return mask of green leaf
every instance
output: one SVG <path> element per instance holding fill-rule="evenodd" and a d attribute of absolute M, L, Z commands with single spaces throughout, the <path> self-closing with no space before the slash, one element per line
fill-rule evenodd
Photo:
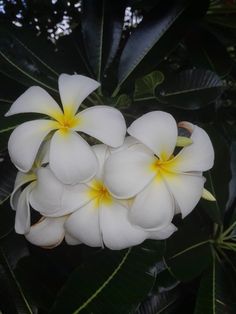
<path fill-rule="evenodd" d="M 9 199 L 11 193 L 13 189 L 16 173 L 17 172 L 15 168 L 11 162 L 7 154 L 5 153 L 0 156 L 2 159 L 2 161 L 0 163 L 0 170 L 1 174 L 0 181 L 0 204 L 2 204 L 8 199 Z"/>
<path fill-rule="evenodd" d="M 105 67 L 107 68 L 111 63 L 117 51 L 121 37 L 123 27 L 124 15 L 126 1 L 111 2 L 106 0 L 96 0 L 94 1 L 82 1 L 82 7 L 81 24 L 85 47 L 88 59 L 90 63 L 96 78 L 99 81 L 103 80 L 103 72 Z"/>
<path fill-rule="evenodd" d="M 166 250 L 165 259 L 166 263 L 169 268 L 170 272 L 178 279 L 182 281 L 187 281 L 191 280 L 200 275 L 203 270 L 206 269 L 211 261 L 211 254 L 210 235 L 208 230 L 209 226 L 206 225 L 206 221 L 203 221 L 196 208 L 192 213 L 183 220 L 182 225 L 178 227 L 178 231 L 174 233 L 172 237 L 167 240 L 167 246 Z"/>
<path fill-rule="evenodd" d="M 211 23 L 228 28 L 235 29 L 236 27 L 236 23 L 235 16 L 231 16 L 225 15 L 227 16 L 208 16 L 207 19 L 208 22 Z"/>
<path fill-rule="evenodd" d="M 156 87 L 161 84 L 164 80 L 164 76 L 162 72 L 158 71 L 155 71 L 148 74 L 143 77 L 139 78 L 135 81 L 134 100 L 136 101 L 140 101 L 145 100 L 151 98 L 155 98 L 155 94 L 154 92 Z"/>
<path fill-rule="evenodd" d="M 12 234 L 0 242 L 0 294 L 1 298 L 0 305 L 1 309 L 5 309 L 4 313 L 15 313 L 15 311 L 20 314 L 32 314 L 37 313 L 37 309 L 25 293 L 15 273 L 16 264 L 22 256 L 28 255 L 28 251 L 24 244 L 24 240 L 14 234 Z M 11 298 L 10 301 L 6 299 Z"/>
<path fill-rule="evenodd" d="M 184 71 L 177 74 L 173 74 L 169 77 L 166 77 L 165 82 L 162 84 L 160 90 L 158 87 L 156 90 L 156 95 L 159 100 L 172 106 L 188 110 L 195 110 L 203 107 L 213 102 L 222 94 L 224 85 L 222 80 L 214 73 L 208 70 L 193 69 Z"/>
<path fill-rule="evenodd" d="M 159 2 L 156 7 L 151 10 L 148 14 L 145 14 L 143 20 L 131 34 L 127 41 L 121 54 L 118 72 L 118 87 L 114 93 L 116 94 L 121 86 L 128 78 L 131 80 L 136 77 L 153 70 L 173 48 L 177 45 L 194 21 L 203 15 L 208 6 L 208 1 L 191 1 L 180 0 L 173 2 Z M 187 18 L 191 15 L 191 19 Z"/>
<path fill-rule="evenodd" d="M 27 86 L 32 85 L 39 85 L 51 91 L 56 92 L 57 84 L 57 72 L 45 61 L 41 59 L 38 55 L 38 51 L 33 51 L 29 43 L 31 38 L 29 33 L 25 38 L 28 42 L 23 42 L 19 35 L 20 32 L 13 28 L 7 29 L 1 26 L 0 31 L 0 41 L 1 49 L 0 54 L 1 72 Z M 45 51 L 51 50 L 47 47 L 51 44 L 42 40 L 40 49 Z M 25 29 L 24 32 L 28 32 Z M 40 40 L 38 37 L 38 43 Z"/>
<path fill-rule="evenodd" d="M 104 250 L 97 254 L 95 258 L 77 269 L 72 273 L 69 279 L 59 295 L 52 309 L 51 313 L 95 313 L 106 313 L 121 314 L 130 313 L 136 309 L 138 305 L 151 289 L 154 283 L 155 277 L 153 272 L 155 263 L 160 259 L 163 249 L 163 242 L 154 241 L 154 245 L 150 241 L 141 246 L 120 251 L 114 251 Z"/>
<path fill-rule="evenodd" d="M 212 263 L 210 267 L 206 271 L 203 275 L 200 283 L 195 310 L 194 314 L 234 314 L 236 311 L 236 307 L 235 296 L 231 295 L 233 291 L 226 274 L 221 264 L 214 254 Z"/>
<path fill-rule="evenodd" d="M 210 70 L 216 73 L 222 77 L 228 74 L 232 68 L 233 63 L 226 49 L 223 45 L 217 38 L 214 34 L 210 33 L 208 30 L 199 27 L 192 31 L 186 41 L 190 54 L 190 56 L 195 66 L 198 67 Z"/>
<path fill-rule="evenodd" d="M 177 313 L 175 310 L 178 305 L 178 301 L 180 296 L 180 291 L 177 290 L 179 289 L 173 289 L 175 290 L 163 292 L 158 294 L 153 294 L 146 299 L 135 313 L 136 314 L 170 314 Z"/>
<path fill-rule="evenodd" d="M 214 148 L 215 154 L 214 166 L 205 175 L 207 179 L 205 186 L 216 198 L 216 202 L 210 202 L 202 200 L 201 204 L 204 209 L 214 222 L 218 223 L 222 223 L 222 217 L 226 210 L 227 204 L 229 200 L 229 186 L 231 178 L 230 161 L 230 153 L 229 146 L 222 134 L 218 131 L 214 125 L 212 126 L 205 126 L 206 131 L 210 137 Z M 222 173 L 222 168 L 224 170 Z"/>

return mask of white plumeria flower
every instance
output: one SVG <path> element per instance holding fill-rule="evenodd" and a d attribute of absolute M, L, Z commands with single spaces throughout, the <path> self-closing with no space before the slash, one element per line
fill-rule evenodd
<path fill-rule="evenodd" d="M 67 184 L 74 184 L 90 180 L 95 175 L 97 168 L 97 162 L 96 157 L 89 145 L 77 132 L 83 132 L 93 137 L 110 146 L 115 147 L 122 145 L 126 131 L 126 127 L 124 119 L 122 115 L 117 109 L 107 106 L 97 106 L 89 108 L 77 113 L 80 105 L 87 96 L 101 85 L 94 80 L 81 75 L 72 75 L 62 74 L 59 78 L 59 89 L 63 110 L 59 106 L 49 94 L 40 87 L 36 86 L 31 87 L 15 101 L 5 116 L 21 113 L 32 112 L 44 114 L 52 119 L 40 119 L 23 123 L 14 130 L 10 137 L 8 145 L 9 153 L 12 161 L 20 171 L 27 172 L 31 169 L 42 141 L 50 134 L 54 131 L 50 142 L 49 155 L 49 162 L 52 170 L 59 180 Z"/>
<path fill-rule="evenodd" d="M 103 181 L 104 171 L 104 164 L 107 158 L 110 154 L 110 149 L 106 146 L 101 144 L 93 147 L 95 153 L 99 161 L 99 169 L 94 179 L 84 185 L 86 189 L 87 200 L 86 201 L 84 192 L 78 192 L 84 200 L 84 204 L 80 204 L 77 211 L 71 214 L 65 223 L 65 227 L 67 234 L 81 242 L 93 247 L 105 246 L 111 249 L 121 249 L 139 244 L 148 238 L 153 239 L 164 239 L 170 236 L 177 229 L 172 223 L 156 232 L 148 232 L 131 224 L 128 219 L 128 202 L 120 201 L 114 198 L 108 191 Z"/>
<path fill-rule="evenodd" d="M 175 213 L 181 212 L 183 218 L 189 214 L 197 204 L 203 193 L 203 188 L 205 180 L 201 173 L 213 167 L 214 156 L 214 152 L 211 141 L 206 133 L 202 128 L 187 122 L 180 123 L 179 126 L 188 129 L 191 134 L 192 144 L 184 148 L 174 157 L 174 151 L 176 146 L 178 135 L 178 130 L 177 125 L 174 119 L 170 114 L 160 111 L 155 111 L 146 114 L 132 123 L 127 132 L 141 143 L 136 149 L 119 152 L 110 156 L 105 165 L 105 183 L 112 195 L 117 198 L 122 199 L 130 198 L 136 196 L 130 211 L 129 218 L 132 223 L 148 230 L 157 230 L 170 224 Z"/>

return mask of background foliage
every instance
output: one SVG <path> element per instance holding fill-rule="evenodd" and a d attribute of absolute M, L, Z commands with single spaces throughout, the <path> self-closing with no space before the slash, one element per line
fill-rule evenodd
<path fill-rule="evenodd" d="M 236 1 L 177 0 L 173 1 L 135 0 L 111 2 L 107 0 L 61 1 L 23 1 L 0 1 L 1 20 L 0 29 L 0 172 L 0 309 L 4 314 L 47 313 L 72 314 L 82 313 L 107 314 L 120 313 L 153 314 L 161 313 L 168 314 L 184 313 L 205 314 L 236 313 L 236 102 L 236 67 L 235 63 Z M 33 246 L 26 242 L 23 236 L 16 235 L 13 229 L 15 216 L 9 205 L 9 198 L 13 185 L 16 172 L 7 155 L 7 141 L 13 128 L 27 118 L 20 116 L 4 119 L 4 114 L 15 99 L 29 86 L 39 85 L 46 89 L 57 99 L 57 77 L 61 72 L 84 74 L 102 82 L 101 89 L 89 97 L 84 105 L 106 104 L 119 108 L 124 114 L 128 124 L 144 113 L 153 110 L 163 110 L 172 113 L 178 121 L 188 120 L 205 128 L 213 141 L 216 157 L 214 168 L 206 173 L 208 188 L 216 197 L 217 202 L 212 203 L 202 200 L 191 214 L 182 221 L 177 216 L 175 222 L 179 230 L 168 241 L 147 241 L 141 245 L 127 250 L 115 251 L 90 248 L 83 245 L 71 247 L 64 244 L 50 251 Z"/>

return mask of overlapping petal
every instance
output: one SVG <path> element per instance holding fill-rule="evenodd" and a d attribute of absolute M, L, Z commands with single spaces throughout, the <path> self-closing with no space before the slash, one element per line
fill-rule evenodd
<path fill-rule="evenodd" d="M 23 93 L 12 105 L 10 109 L 4 116 L 8 116 L 20 113 L 29 113 L 27 112 L 39 113 L 47 115 L 54 117 L 55 115 L 62 114 L 62 111 L 58 105 L 55 101 L 45 90 L 38 86 L 32 86 Z"/>
<path fill-rule="evenodd" d="M 127 151 L 129 150 L 112 154 L 107 160 L 104 169 L 105 179 L 105 183 L 112 195 L 116 197 L 121 199 L 130 198 L 134 196 L 141 191 L 144 187 L 150 183 L 155 174 L 151 169 L 151 165 L 154 160 L 154 155 L 148 154 L 145 150 L 133 151 Z"/>
<path fill-rule="evenodd" d="M 54 129 L 54 125 L 48 120 L 40 119 L 38 120 L 26 122 L 18 126 L 12 133 L 9 139 L 8 146 L 9 154 L 12 161 L 18 169 L 24 172 L 28 172 L 32 167 L 41 144 L 46 136 Z"/>
<path fill-rule="evenodd" d="M 97 160 L 96 156 L 88 144 L 80 135 L 75 132 L 68 131 L 65 135 L 62 131 L 57 131 L 53 136 L 51 140 L 49 158 L 50 162 L 50 166 L 53 172 L 58 179 L 67 184 L 75 184 L 79 182 L 84 182 L 89 180 L 95 175 L 97 168 Z"/>
<path fill-rule="evenodd" d="M 68 219 L 65 224 L 65 228 L 68 233 L 74 238 L 90 246 L 95 247 L 99 247 L 103 246 L 100 227 L 99 214 L 98 208 L 96 206 L 95 202 L 91 201 L 91 202 L 79 209 L 71 215 Z"/>
<path fill-rule="evenodd" d="M 24 234 L 30 231 L 30 213 L 29 196 L 34 186 L 34 183 L 32 183 L 26 187 L 22 192 L 19 198 L 16 209 L 15 224 L 15 231 L 19 234 Z"/>
<path fill-rule="evenodd" d="M 11 193 L 10 202 L 12 209 L 16 210 L 17 204 L 21 193 L 21 189 L 25 184 L 35 180 L 36 178 L 35 174 L 33 173 L 24 173 L 19 171 L 17 174 L 15 181 L 13 192 Z"/>
<path fill-rule="evenodd" d="M 166 185 L 162 178 L 159 176 L 154 178 L 152 182 L 142 191 L 137 195 L 134 201 L 130 211 L 129 218 L 132 223 L 141 227 L 149 230 L 154 229 L 156 230 L 161 229 L 169 225 L 173 219 L 174 213 L 174 201 L 171 194 L 168 190 Z"/>
<path fill-rule="evenodd" d="M 126 131 L 126 126 L 124 118 L 120 111 L 114 108 L 107 106 L 95 106 L 82 111 L 77 116 L 81 122 L 76 128 L 77 131 L 81 131 L 99 140 L 104 143 L 113 147 L 117 147 L 123 144 Z"/>
<path fill-rule="evenodd" d="M 197 126 L 190 123 L 185 122 L 181 125 L 187 127 L 192 131 L 191 138 L 193 142 L 192 144 L 182 149 L 177 156 L 173 159 L 173 163 L 174 163 L 173 167 L 176 171 L 183 172 L 204 171 L 208 170 L 213 166 L 214 160 L 214 150 L 210 139 L 207 133 L 201 128 Z"/>
<path fill-rule="evenodd" d="M 111 249 L 116 250 L 122 249 L 139 244 L 144 241 L 147 237 L 147 233 L 143 230 L 138 228 L 130 223 L 128 219 L 128 213 L 127 209 L 114 200 L 109 206 L 101 205 L 100 210 L 100 225 L 102 232 L 102 236 L 105 246 Z"/>
<path fill-rule="evenodd" d="M 43 217 L 40 221 L 35 224 L 31 226 L 29 231 L 25 236 L 28 241 L 35 245 L 40 246 L 46 248 L 52 248 L 58 246 L 62 241 L 65 235 L 64 224 L 67 218 L 68 217 L 48 218 Z"/>
<path fill-rule="evenodd" d="M 169 238 L 176 230 L 177 232 L 177 228 L 174 224 L 170 223 L 170 224 L 156 231 L 150 232 L 148 237 L 149 239 L 158 240 L 163 240 Z"/>
<path fill-rule="evenodd" d="M 135 138 L 152 150 L 159 158 L 163 159 L 167 159 L 170 157 L 174 150 L 176 143 L 178 131 L 177 129 L 177 125 L 173 117 L 169 114 L 165 112 L 159 111 L 153 111 L 155 112 L 150 112 L 144 115 L 138 119 L 134 121 L 128 129 L 128 133 Z"/>
<path fill-rule="evenodd" d="M 165 180 L 172 195 L 177 203 L 179 209 L 181 213 L 183 218 L 187 216 L 193 209 L 197 204 L 201 197 L 203 192 L 203 187 L 205 182 L 205 178 L 201 175 L 179 174 L 163 174 Z"/>
<path fill-rule="evenodd" d="M 34 209 L 40 212 L 43 216 L 50 217 L 57 217 L 68 214 L 76 210 L 80 207 L 85 204 L 89 201 L 88 187 L 82 184 L 78 185 L 68 185 L 64 184 L 55 177 L 51 170 L 47 167 L 48 168 L 40 168 L 37 173 L 37 181 L 35 187 L 31 193 L 30 198 L 30 203 Z"/>
<path fill-rule="evenodd" d="M 65 113 L 69 113 L 73 115 L 76 113 L 80 105 L 87 96 L 100 86 L 100 83 L 92 79 L 85 76 L 79 75 L 74 74 L 76 75 L 61 74 L 58 82 L 60 95 L 63 107 Z"/>

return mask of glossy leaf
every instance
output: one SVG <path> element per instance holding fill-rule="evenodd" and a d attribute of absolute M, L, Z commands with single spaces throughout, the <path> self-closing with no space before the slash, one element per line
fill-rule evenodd
<path fill-rule="evenodd" d="M 178 303 L 180 296 L 180 292 L 178 289 L 174 289 L 174 290 L 166 292 L 164 292 L 156 294 L 152 294 L 143 302 L 139 308 L 135 313 L 136 314 L 161 314 L 159 313 L 167 314 L 171 314 L 175 313 L 175 309 L 178 305 Z"/>
<path fill-rule="evenodd" d="M 137 79 L 135 83 L 134 98 L 135 101 L 140 101 L 152 98 L 155 98 L 155 88 L 159 85 L 164 81 L 164 76 L 162 72 L 158 71 L 154 71 L 149 74 Z"/>
<path fill-rule="evenodd" d="M 37 313 L 37 309 L 25 293 L 24 289 L 22 288 L 21 284 L 16 276 L 15 271 L 16 264 L 20 259 L 22 257 L 28 254 L 27 248 L 24 245 L 24 240 L 17 237 L 13 234 L 12 234 L 0 242 L 0 281 L 1 285 L 0 292 L 1 297 L 0 306 L 6 314 L 16 313 L 23 314 L 33 314 Z M 11 300 L 7 300 L 10 295 Z"/>
<path fill-rule="evenodd" d="M 229 186 L 231 178 L 230 159 L 230 153 L 229 146 L 222 134 L 217 130 L 215 126 L 204 127 L 210 137 L 213 144 L 214 149 L 215 153 L 215 159 L 213 168 L 208 171 L 205 175 L 207 179 L 205 187 L 210 190 L 215 197 L 217 202 L 208 202 L 203 200 L 202 203 L 204 210 L 208 213 L 210 217 L 214 218 L 214 222 L 220 223 L 226 208 L 229 198 Z M 222 168 L 224 170 L 222 173 Z"/>
<path fill-rule="evenodd" d="M 8 155 L 5 153 L 0 156 L 1 160 L 2 159 L 0 163 L 0 170 L 1 174 L 0 181 L 0 204 L 2 204 L 8 199 L 9 199 L 11 193 L 13 189 L 16 173 L 17 172 L 15 168 L 11 162 Z"/>
<path fill-rule="evenodd" d="M 97 80 L 100 81 L 103 79 L 103 73 L 105 66 L 108 67 L 111 63 L 117 51 L 121 37 L 123 27 L 125 4 L 126 6 L 126 1 L 111 2 L 106 0 L 97 0 L 93 1 L 82 1 L 82 9 L 81 24 L 85 47 L 88 59 Z"/>
<path fill-rule="evenodd" d="M 159 100 L 172 106 L 188 110 L 192 110 L 201 108 L 213 102 L 222 94 L 224 85 L 221 79 L 214 73 L 210 71 L 204 70 L 194 69 L 184 71 L 177 74 L 173 74 L 165 80 L 161 87 L 156 89 L 156 94 Z"/>
<path fill-rule="evenodd" d="M 232 61 L 229 54 L 224 46 L 217 38 L 217 37 L 204 28 L 197 28 L 191 32 L 189 36 L 186 41 L 190 54 L 192 60 L 194 65 L 198 67 L 213 71 L 221 77 L 227 75 L 230 71 L 232 67 Z"/>
<path fill-rule="evenodd" d="M 212 263 L 208 270 L 204 274 L 201 280 L 194 314 L 234 314 L 236 310 L 236 305 L 234 292 L 230 284 L 229 279 L 222 266 L 218 259 L 214 256 Z"/>
<path fill-rule="evenodd" d="M 133 31 L 126 44 L 121 54 L 119 66 L 118 79 L 118 89 L 128 78 L 132 79 L 133 78 L 142 72 L 146 73 L 154 69 L 163 59 L 177 44 L 189 28 L 193 21 L 194 21 L 203 15 L 208 6 L 208 1 L 185 1 L 180 0 L 173 2 L 161 2 L 147 14 L 144 17 L 142 22 L 138 25 L 137 29 Z M 187 17 L 191 15 L 191 20 Z"/>
<path fill-rule="evenodd" d="M 170 271 L 176 278 L 182 281 L 186 281 L 190 280 L 199 276 L 204 269 L 206 269 L 211 261 L 211 254 L 210 237 L 208 227 L 205 222 L 200 216 L 196 209 L 191 214 L 184 219 L 182 225 L 178 227 L 178 231 L 169 239 L 167 241 L 167 248 L 165 256 L 165 260 Z"/>
<path fill-rule="evenodd" d="M 1 72 L 5 73 L 8 76 L 28 86 L 31 85 L 39 85 L 50 90 L 51 91 L 56 92 L 57 84 L 57 72 L 52 67 L 52 65 L 48 65 L 46 61 L 43 60 L 38 56 L 37 51 L 30 50 L 33 48 L 27 46 L 31 42 L 24 43 L 17 35 L 14 28 L 8 29 L 1 27 L 0 32 L 0 40 L 1 50 L 0 52 Z M 45 51 L 49 45 L 44 41 L 40 44 L 44 47 Z M 24 38 L 30 40 L 29 36 Z"/>
<path fill-rule="evenodd" d="M 52 309 L 51 313 L 98 313 L 129 313 L 135 310 L 140 302 L 147 294 L 151 289 L 154 283 L 155 277 L 153 272 L 155 263 L 161 256 L 163 249 L 163 243 L 156 241 L 155 246 L 141 246 L 120 251 L 111 251 L 105 250 L 95 256 L 96 258 L 83 265 L 74 271 L 59 295 L 57 300 Z"/>

